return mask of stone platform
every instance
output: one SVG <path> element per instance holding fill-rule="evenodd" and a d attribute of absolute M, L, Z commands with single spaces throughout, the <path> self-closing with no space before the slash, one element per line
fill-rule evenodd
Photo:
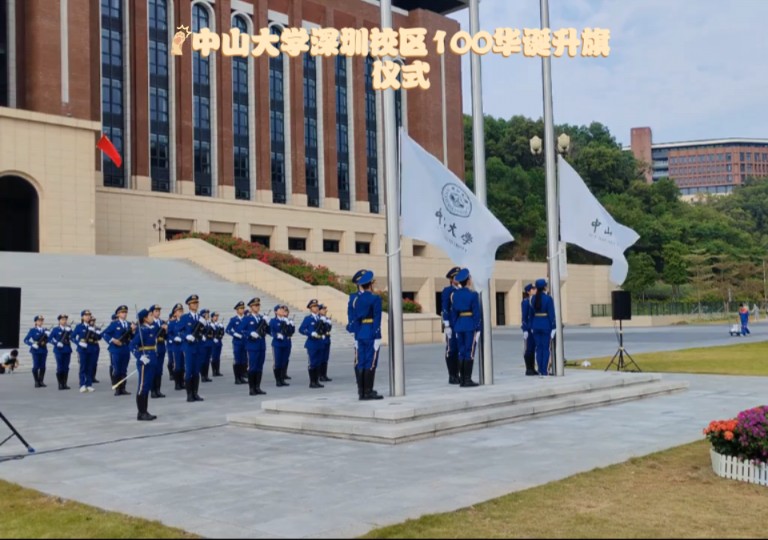
<path fill-rule="evenodd" d="M 632 373 L 571 373 L 566 377 L 558 378 L 518 377 L 503 379 L 490 386 L 471 388 L 446 387 L 438 388 L 416 388 L 404 397 L 370 401 L 358 401 L 353 391 L 331 393 L 321 390 L 316 395 L 277 400 L 269 400 L 261 402 L 261 410 L 226 415 L 229 425 L 385 444 L 398 444 L 501 424 L 628 401 L 686 390 L 689 384 L 684 381 L 666 381 L 658 374 Z"/>

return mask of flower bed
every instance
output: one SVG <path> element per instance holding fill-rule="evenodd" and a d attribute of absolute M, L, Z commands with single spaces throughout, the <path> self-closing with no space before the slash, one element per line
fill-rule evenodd
<path fill-rule="evenodd" d="M 193 238 L 203 240 L 214 246 L 242 259 L 256 259 L 311 285 L 322 286 L 329 286 L 348 294 L 356 290 L 356 286 L 349 279 L 339 276 L 326 267 L 321 265 L 317 266 L 292 255 L 271 250 L 260 244 L 225 235 L 194 233 L 183 233 L 173 237 L 174 240 L 178 239 Z M 421 304 L 404 298 L 403 303 L 403 313 L 422 313 Z M 375 291 L 382 297 L 383 311 L 388 311 L 388 294 L 384 291 Z"/>
<path fill-rule="evenodd" d="M 740 412 L 735 419 L 712 421 L 703 433 L 712 445 L 711 457 L 713 469 L 719 476 L 768 486 L 768 406 L 762 406 Z"/>

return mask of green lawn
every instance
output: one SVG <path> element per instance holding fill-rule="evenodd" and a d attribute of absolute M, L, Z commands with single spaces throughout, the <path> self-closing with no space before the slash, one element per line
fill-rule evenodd
<path fill-rule="evenodd" d="M 687 349 L 676 351 L 635 354 L 631 355 L 643 371 L 650 372 L 669 372 L 711 374 L 746 375 L 768 376 L 768 342 L 743 342 L 738 344 L 725 346 Z M 592 367 L 579 369 L 604 369 L 610 361 L 610 357 L 590 359 Z"/>
<path fill-rule="evenodd" d="M 426 516 L 397 525 L 374 530 L 363 538 L 726 538 L 765 537 L 768 526 L 768 488 L 719 478 L 712 472 L 709 455 L 709 443 L 702 441 L 625 462 L 621 464 L 576 475 L 563 480 L 508 495 L 454 512 Z"/>
<path fill-rule="evenodd" d="M 200 538 L 176 528 L 167 527 L 156 521 L 149 521 L 113 512 L 108 512 L 86 505 L 50 496 L 0 480 L 0 498 L 3 502 L 0 520 L 0 538 Z"/>

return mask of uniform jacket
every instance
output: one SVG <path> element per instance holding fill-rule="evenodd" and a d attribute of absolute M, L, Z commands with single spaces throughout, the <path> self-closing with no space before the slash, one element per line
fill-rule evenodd
<path fill-rule="evenodd" d="M 309 314 L 304 319 L 299 329 L 300 334 L 307 336 L 304 347 L 310 350 L 319 350 L 325 347 L 325 341 L 323 337 L 316 338 L 311 335 L 315 330 L 316 325 L 320 320 L 320 315 Z"/>
<path fill-rule="evenodd" d="M 266 350 L 266 338 L 268 334 L 263 337 L 253 338 L 250 333 L 254 332 L 258 334 L 257 330 L 261 324 L 261 320 L 265 318 L 261 313 L 257 315 L 250 313 L 241 318 L 239 326 L 231 333 L 237 332 L 242 335 L 247 349 L 257 351 L 262 350 Z M 236 316 L 234 320 L 238 320 Z"/>
<path fill-rule="evenodd" d="M 369 291 L 362 291 L 353 302 L 354 316 L 354 323 L 356 326 L 355 336 L 357 340 L 372 340 L 381 339 L 381 326 L 382 304 L 381 297 Z"/>
<path fill-rule="evenodd" d="M 70 353 L 73 351 L 70 343 L 72 330 L 70 326 L 64 327 L 59 325 L 52 329 L 49 337 L 51 343 L 54 347 L 54 352 L 65 353 Z M 63 339 L 66 335 L 70 335 L 66 343 L 64 343 Z"/>
<path fill-rule="evenodd" d="M 451 294 L 451 326 L 455 332 L 473 332 L 482 329 L 482 316 L 480 308 L 478 293 L 467 288 L 460 287 Z"/>
<path fill-rule="evenodd" d="M 450 285 L 445 287 L 442 291 L 441 296 L 441 314 L 444 325 L 449 326 L 451 323 L 451 294 L 458 289 L 452 285 Z"/>
<path fill-rule="evenodd" d="M 536 295 L 531 297 L 531 306 L 529 312 L 529 328 L 534 331 L 545 331 L 550 332 L 556 328 L 554 301 L 547 293 L 541 293 L 541 306 L 536 310 Z"/>
<path fill-rule="evenodd" d="M 273 317 L 270 321 L 270 333 L 272 337 L 272 346 L 277 347 L 283 347 L 287 348 L 291 346 L 291 339 L 285 335 L 284 326 L 288 325 L 288 318 Z M 277 335 L 282 334 L 282 339 Z"/>
<path fill-rule="evenodd" d="M 47 345 L 40 346 L 36 349 L 31 346 L 36 343 L 37 343 L 42 336 L 47 336 L 48 332 L 44 328 L 35 326 L 30 329 L 25 337 L 24 342 L 30 346 L 30 354 L 39 354 L 47 352 Z"/>
<path fill-rule="evenodd" d="M 123 322 L 118 319 L 111 322 L 109 326 L 102 332 L 102 337 L 108 344 L 108 349 L 110 353 L 114 353 L 127 350 L 127 345 L 118 346 L 111 342 L 112 339 L 119 339 L 124 335 L 126 331 L 130 329 L 131 324 L 127 320 Z"/>

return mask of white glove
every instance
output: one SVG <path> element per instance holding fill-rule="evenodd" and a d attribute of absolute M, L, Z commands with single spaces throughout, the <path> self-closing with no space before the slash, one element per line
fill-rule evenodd
<path fill-rule="evenodd" d="M 92 326 L 88 326 L 88 330 L 93 331 L 95 331 L 95 328 Z"/>
<path fill-rule="evenodd" d="M 63 343 L 59 342 L 58 344 L 57 342 L 57 346 L 58 348 L 62 348 L 64 347 Z"/>
<path fill-rule="evenodd" d="M 253 331 L 250 333 L 250 337 L 254 339 L 258 339 L 260 337 L 257 332 Z"/>
<path fill-rule="evenodd" d="M 193 335 L 189 334 L 186 336 L 186 340 L 191 343 L 195 342 L 195 339 Z"/>
<path fill-rule="evenodd" d="M 554 339 L 556 336 L 556 329 L 553 329 L 551 332 L 551 339 Z"/>
<path fill-rule="evenodd" d="M 523 335 L 524 340 L 527 340 L 529 336 L 529 332 L 524 330 Z"/>
<path fill-rule="evenodd" d="M 311 333 L 311 337 L 316 338 L 320 338 L 320 335 L 316 332 L 314 331 Z"/>
<path fill-rule="evenodd" d="M 143 355 L 140 357 L 140 361 L 145 365 L 149 364 L 150 360 L 149 356 Z"/>
<path fill-rule="evenodd" d="M 208 339 L 204 336 L 201 338 L 203 342 L 206 342 L 207 340 Z"/>
<path fill-rule="evenodd" d="M 214 338 L 213 341 L 216 345 L 217 344 L 219 343 L 219 340 L 216 338 Z"/>
<path fill-rule="evenodd" d="M 80 341 L 78 344 L 79 346 L 83 348 L 87 348 L 87 343 L 84 341 Z"/>
<path fill-rule="evenodd" d="M 445 331 L 446 338 L 450 340 L 452 337 L 453 332 L 451 328 L 446 326 Z"/>
<path fill-rule="evenodd" d="M 445 328 L 450 328 L 450 322 L 447 320 L 443 320 L 443 324 Z"/>
<path fill-rule="evenodd" d="M 374 342 L 374 350 L 377 351 L 380 349 L 381 343 L 381 339 L 375 339 Z"/>
<path fill-rule="evenodd" d="M 176 336 L 173 341 L 176 343 L 181 343 L 182 341 L 180 337 Z"/>
<path fill-rule="evenodd" d="M 358 344 L 356 339 L 354 342 L 354 347 L 356 351 L 358 348 Z"/>
<path fill-rule="evenodd" d="M 240 339 L 242 339 L 242 335 L 239 333 L 236 332 L 233 334 L 235 338 Z"/>
<path fill-rule="evenodd" d="M 277 336 L 278 339 L 285 339 L 285 337 L 282 333 L 278 333 Z"/>
<path fill-rule="evenodd" d="M 72 328 L 71 327 L 67 327 L 66 326 L 65 331 L 70 332 L 72 331 Z"/>
<path fill-rule="evenodd" d="M 39 349 L 39 345 L 37 343 L 33 343 L 32 346 L 32 348 L 37 349 Z"/>

